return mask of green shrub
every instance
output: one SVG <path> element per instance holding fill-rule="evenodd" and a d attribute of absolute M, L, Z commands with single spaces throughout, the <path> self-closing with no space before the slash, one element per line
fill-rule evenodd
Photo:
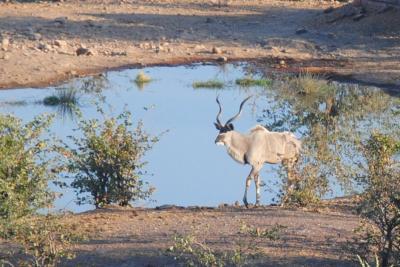
<path fill-rule="evenodd" d="M 71 137 L 70 138 L 75 147 L 65 144 L 61 150 L 62 154 L 66 155 L 68 160 L 68 170 L 73 179 L 71 186 L 77 190 L 78 198 L 78 203 L 92 203 L 97 207 L 112 203 L 117 203 L 123 206 L 128 205 L 130 201 L 149 198 L 154 188 L 146 188 L 147 184 L 141 178 L 141 171 L 145 164 L 142 160 L 143 156 L 152 146 L 157 140 L 157 138 L 151 137 L 143 131 L 143 126 L 140 121 L 136 128 L 132 130 L 131 115 L 128 111 L 125 111 L 116 118 L 110 118 L 101 123 L 98 119 L 86 120 L 82 119 L 79 123 L 79 130 L 83 133 L 83 138 Z M 81 195 L 83 193 L 90 193 L 91 199 Z M 103 111 L 99 110 L 102 115 L 104 115 Z"/>
<path fill-rule="evenodd" d="M 393 157 L 400 149 L 400 142 L 387 135 L 372 132 L 371 136 L 364 145 L 364 152 L 367 163 L 368 172 L 366 176 L 358 178 L 365 187 L 365 191 L 361 196 L 361 201 L 358 208 L 359 214 L 369 222 L 362 225 L 357 230 L 363 237 L 357 243 L 358 248 L 357 252 L 366 263 L 370 255 L 376 254 L 381 267 L 396 266 L 400 264 L 400 170 L 397 162 Z"/>
<path fill-rule="evenodd" d="M 53 199 L 53 195 L 48 191 L 48 182 L 54 178 L 56 174 L 52 168 L 52 161 L 45 157 L 47 153 L 51 152 L 51 148 L 48 140 L 41 138 L 42 134 L 47 130 L 52 119 L 52 116 L 38 116 L 33 121 L 23 124 L 20 119 L 12 116 L 0 115 L 0 222 L 9 221 L 34 213 L 38 209 L 43 208 L 49 205 Z"/>

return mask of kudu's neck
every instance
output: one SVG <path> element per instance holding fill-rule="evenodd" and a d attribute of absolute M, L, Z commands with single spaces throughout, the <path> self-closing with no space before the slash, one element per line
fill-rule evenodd
<path fill-rule="evenodd" d="M 248 137 L 245 135 L 235 131 L 232 131 L 228 133 L 230 137 L 225 144 L 228 154 L 236 161 L 242 164 L 246 164 L 245 154 L 246 154 L 248 147 Z"/>

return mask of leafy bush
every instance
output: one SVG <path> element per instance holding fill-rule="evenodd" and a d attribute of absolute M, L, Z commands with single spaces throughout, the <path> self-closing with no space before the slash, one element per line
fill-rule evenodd
<path fill-rule="evenodd" d="M 370 254 L 377 254 L 381 266 L 385 267 L 400 264 L 400 170 L 397 162 L 394 160 L 393 155 L 400 150 L 400 142 L 389 136 L 374 132 L 364 146 L 364 153 L 367 160 L 368 174 L 359 178 L 365 187 L 365 191 L 362 195 L 361 202 L 358 209 L 361 216 L 368 221 L 362 225 L 357 229 L 363 238 L 358 243 L 358 252 L 366 263 Z"/>
<path fill-rule="evenodd" d="M 92 203 L 97 207 L 112 203 L 117 203 L 123 206 L 128 205 L 130 201 L 149 198 L 154 188 L 146 188 L 147 184 L 141 178 L 141 170 L 145 164 L 142 160 L 143 156 L 152 146 L 157 140 L 157 138 L 151 137 L 143 131 L 143 126 L 140 121 L 136 128 L 132 130 L 131 115 L 128 111 L 125 111 L 116 118 L 105 119 L 102 123 L 98 119 L 86 120 L 81 119 L 78 129 L 84 134 L 82 138 L 69 136 L 76 147 L 71 147 L 65 143 L 61 150 L 63 154 L 67 156 L 69 173 L 75 178 L 70 186 L 78 190 L 78 203 Z M 83 193 L 90 193 L 93 199 L 89 199 L 85 196 L 79 195 Z M 101 114 L 105 113 L 101 110 L 99 110 Z"/>
<path fill-rule="evenodd" d="M 48 182 L 54 179 L 57 173 L 57 167 L 47 156 L 54 150 L 48 139 L 44 139 L 42 135 L 48 131 L 48 127 L 52 120 L 52 116 L 38 116 L 32 121 L 24 124 L 17 117 L 0 115 L 0 236 L 18 245 L 22 248 L 24 255 L 19 262 L 15 262 L 17 258 L 10 249 L 9 254 L 9 260 L 3 259 L 0 264 L 6 266 L 55 266 L 60 258 L 73 256 L 68 251 L 71 234 L 65 224 L 61 224 L 59 219 L 53 216 L 34 216 L 37 211 L 50 205 L 55 197 L 48 189 Z"/>
<path fill-rule="evenodd" d="M 53 199 L 53 195 L 48 190 L 48 181 L 54 178 L 56 173 L 51 169 L 52 163 L 45 155 L 51 151 L 47 140 L 40 137 L 47 130 L 52 119 L 52 116 L 42 116 L 36 117 L 33 121 L 23 124 L 20 119 L 12 116 L 0 115 L 0 222 L 9 221 L 34 213 L 37 210 L 50 204 Z"/>

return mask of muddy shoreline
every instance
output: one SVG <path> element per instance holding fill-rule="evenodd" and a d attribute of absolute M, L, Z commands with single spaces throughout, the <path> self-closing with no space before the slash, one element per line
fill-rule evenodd
<path fill-rule="evenodd" d="M 32 87 L 36 88 L 59 84 L 75 77 L 98 74 L 107 71 L 135 67 L 181 65 L 203 62 L 265 61 L 274 63 L 266 67 L 276 68 L 280 71 L 295 71 L 304 70 L 321 73 L 351 81 L 388 87 L 395 90 L 400 84 L 400 50 L 398 37 L 400 33 L 400 10 L 368 10 L 360 21 L 355 19 L 363 10 L 349 3 L 304 1 L 300 2 L 282 1 L 247 1 L 231 0 L 221 7 L 214 1 L 207 2 L 196 0 L 178 1 L 174 0 L 152 1 L 127 0 L 123 1 L 99 0 L 82 1 L 70 0 L 56 3 L 45 2 L 21 3 L 0 3 L 0 88 L 7 89 Z"/>

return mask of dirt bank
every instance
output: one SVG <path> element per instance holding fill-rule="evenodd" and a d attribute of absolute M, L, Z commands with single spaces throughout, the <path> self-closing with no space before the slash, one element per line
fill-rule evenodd
<path fill-rule="evenodd" d="M 62 266 L 179 266 L 173 256 L 167 253 L 167 249 L 174 245 L 174 235 L 191 235 L 196 236 L 198 241 L 203 243 L 215 250 L 222 252 L 232 251 L 241 245 L 244 250 L 249 246 L 258 250 L 257 258 L 248 257 L 247 266 L 356 266 L 354 255 L 350 255 L 346 247 L 354 236 L 353 229 L 359 225 L 359 218 L 352 214 L 349 201 L 344 199 L 327 202 L 316 210 L 308 211 L 300 209 L 287 209 L 269 206 L 247 209 L 243 207 L 226 206 L 218 208 L 183 208 L 165 207 L 161 209 L 138 209 L 113 207 L 79 214 L 71 214 L 66 217 L 66 221 L 77 223 L 81 231 L 87 233 L 89 238 L 75 246 L 76 258 L 69 261 L 63 261 Z M 272 240 L 264 236 L 254 237 L 247 229 L 271 230 L 278 225 L 282 228 L 276 234 L 277 240 Z M 0 259 L 3 252 L 7 253 L 8 246 L 0 241 Z"/>
<path fill-rule="evenodd" d="M 349 76 L 362 81 L 396 85 L 400 83 L 398 78 L 400 70 L 400 48 L 399 44 L 400 22 L 399 10 L 368 11 L 360 20 L 354 21 L 362 10 L 336 2 L 299 1 L 267 1 L 251 0 L 247 1 L 231 0 L 227 6 L 218 6 L 218 2 L 198 0 L 172 0 L 76 1 L 72 0 L 55 3 L 46 2 L 34 3 L 0 3 L 0 88 L 25 87 L 35 87 L 56 83 L 75 76 L 100 72 L 105 70 L 130 66 L 143 66 L 155 64 L 176 64 L 207 60 L 212 61 L 271 58 L 286 59 L 285 64 L 276 64 L 279 69 L 291 68 L 289 59 L 293 59 L 302 67 L 312 67 L 316 72 L 321 70 Z M 335 8 L 326 14 L 322 11 L 331 6 Z M 319 62 L 337 62 L 325 66 Z"/>

